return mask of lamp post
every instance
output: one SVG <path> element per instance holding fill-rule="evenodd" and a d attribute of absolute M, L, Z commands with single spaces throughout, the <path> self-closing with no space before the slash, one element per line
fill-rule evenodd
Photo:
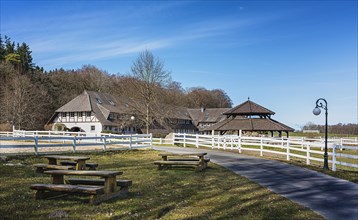
<path fill-rule="evenodd" d="M 135 116 L 131 116 L 130 119 L 132 122 L 132 126 L 134 123 L 134 133 L 136 133 L 135 120 Z"/>
<path fill-rule="evenodd" d="M 324 164 L 323 169 L 325 170 L 329 170 L 328 163 L 327 143 L 328 123 L 328 113 L 327 102 L 325 99 L 321 98 L 319 98 L 316 102 L 316 106 L 313 110 L 313 114 L 315 115 L 319 115 L 321 112 L 320 108 L 324 109 L 325 111 L 325 145 L 324 160 Z"/>

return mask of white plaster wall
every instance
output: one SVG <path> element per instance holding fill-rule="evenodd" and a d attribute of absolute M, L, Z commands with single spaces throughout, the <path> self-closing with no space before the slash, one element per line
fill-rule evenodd
<path fill-rule="evenodd" d="M 99 122 L 85 122 L 81 123 L 77 122 L 64 122 L 60 123 L 63 124 L 68 128 L 70 129 L 74 127 L 78 127 L 85 131 L 87 133 L 93 132 L 98 133 L 102 131 L 102 124 Z M 95 130 L 93 131 L 91 131 L 91 126 L 95 126 Z"/>
<path fill-rule="evenodd" d="M 66 117 L 66 120 L 63 120 L 58 114 L 54 120 L 54 123 L 52 129 L 52 130 L 56 130 L 55 129 L 56 124 L 62 124 L 66 126 L 66 127 L 70 129 L 74 127 L 79 127 L 87 133 L 96 132 L 94 133 L 102 132 L 102 125 L 96 117 L 92 115 L 91 117 L 87 117 L 83 116 L 84 117 L 79 117 L 75 116 L 74 118 Z M 95 126 L 95 130 L 94 131 L 92 130 L 91 132 L 91 126 Z"/>
<path fill-rule="evenodd" d="M 59 124 L 64 124 L 66 127 L 70 129 L 74 127 L 78 127 L 85 131 L 83 132 L 89 133 L 94 132 L 98 133 L 102 131 L 102 124 L 99 122 L 86 122 L 82 123 L 78 122 L 62 122 Z M 91 131 L 91 126 L 95 126 L 95 130 L 93 131 Z M 54 130 L 56 124 L 55 122 L 52 129 Z"/>

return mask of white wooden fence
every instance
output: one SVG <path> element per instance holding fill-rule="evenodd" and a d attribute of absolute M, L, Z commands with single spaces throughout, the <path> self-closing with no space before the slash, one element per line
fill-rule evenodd
<path fill-rule="evenodd" d="M 252 137 L 232 135 L 223 135 L 225 136 L 213 135 L 183 134 L 175 133 L 172 140 L 172 144 L 181 144 L 185 147 L 188 145 L 199 147 L 208 147 L 213 149 L 238 150 L 240 154 L 243 151 L 254 151 L 259 152 L 260 156 L 264 156 L 265 153 L 277 154 L 285 156 L 288 161 L 293 157 L 304 159 L 308 165 L 313 161 L 323 162 L 324 146 L 324 140 L 297 138 L 278 138 L 256 137 Z M 328 147 L 329 151 L 328 154 L 330 158 L 328 162 L 332 164 L 332 170 L 336 172 L 337 165 L 349 167 L 358 168 L 358 142 L 354 139 L 330 139 L 328 142 Z"/>
<path fill-rule="evenodd" d="M 91 150 L 100 150 L 104 151 L 111 150 L 145 148 L 152 147 L 152 134 L 135 134 L 121 135 L 101 133 L 64 132 L 50 131 L 23 131 L 15 130 L 12 132 L 0 132 L 0 154 L 15 153 L 13 154 L 29 153 L 33 153 L 37 155 L 41 153 L 45 153 L 63 151 L 71 151 L 75 153 L 78 151 Z"/>

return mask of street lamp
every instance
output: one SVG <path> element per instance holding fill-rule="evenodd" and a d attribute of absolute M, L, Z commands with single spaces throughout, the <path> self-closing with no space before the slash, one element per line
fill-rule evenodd
<path fill-rule="evenodd" d="M 136 132 L 135 121 L 135 116 L 131 116 L 130 119 L 132 122 L 132 126 L 134 123 L 134 132 Z"/>
<path fill-rule="evenodd" d="M 325 99 L 321 98 L 319 98 L 316 102 L 316 106 L 313 110 L 313 114 L 315 115 L 319 115 L 321 112 L 320 108 L 324 109 L 325 111 L 325 145 L 324 160 L 324 164 L 323 169 L 325 170 L 329 170 L 328 163 L 327 143 L 328 123 L 328 113 L 327 102 Z"/>

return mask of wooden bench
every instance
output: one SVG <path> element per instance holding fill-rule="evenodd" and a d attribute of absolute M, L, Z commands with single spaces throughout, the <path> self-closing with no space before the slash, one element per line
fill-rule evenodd
<path fill-rule="evenodd" d="M 41 173 L 42 173 L 47 170 L 75 170 L 75 166 L 56 165 L 48 164 L 36 164 L 32 165 L 36 168 L 36 172 Z"/>
<path fill-rule="evenodd" d="M 76 163 L 75 166 L 77 171 L 78 170 L 85 170 L 86 166 L 86 161 L 90 159 L 90 157 L 82 156 L 75 156 L 57 155 L 45 155 L 47 156 L 43 156 L 43 157 L 48 159 L 50 165 L 60 165 L 59 161 L 63 160 L 68 161 L 72 161 Z"/>
<path fill-rule="evenodd" d="M 204 158 L 204 156 L 208 153 L 187 153 L 183 154 L 171 153 L 162 153 L 158 155 L 162 157 L 162 161 L 155 161 L 153 164 L 158 165 L 158 169 L 168 168 L 174 166 L 189 166 L 193 167 L 197 170 L 195 171 L 200 171 L 206 168 L 207 164 L 210 160 L 209 158 Z M 175 157 L 173 158 L 167 158 L 169 157 Z"/>
<path fill-rule="evenodd" d="M 51 178 L 52 184 L 34 184 L 30 186 L 31 189 L 36 190 L 35 195 L 35 199 L 39 199 L 48 198 L 55 196 L 71 193 L 81 194 L 85 194 L 90 195 L 89 204 L 97 204 L 104 201 L 114 198 L 122 197 L 126 195 L 128 191 L 128 187 L 132 182 L 129 180 L 120 181 L 116 181 L 116 176 L 124 173 L 120 171 L 105 171 L 71 170 L 51 170 L 49 171 L 45 171 L 44 174 L 50 174 Z M 80 182 L 73 181 L 72 184 L 65 184 L 64 177 L 65 175 L 88 176 L 94 176 L 98 177 L 103 178 L 98 180 L 101 184 L 92 185 L 76 184 Z M 91 180 L 90 179 L 91 183 L 96 183 L 96 180 Z"/>
<path fill-rule="evenodd" d="M 40 199 L 47 198 L 60 195 L 64 193 L 76 193 L 94 195 L 104 194 L 104 187 L 98 186 L 78 186 L 62 184 L 32 184 L 30 187 L 31 189 L 36 190 L 35 195 L 35 199 Z M 94 199 L 91 196 L 90 200 Z"/>
<path fill-rule="evenodd" d="M 166 160 L 171 161 L 199 161 L 199 159 L 197 158 L 169 158 Z M 210 162 L 210 158 L 204 158 L 204 162 L 206 163 Z"/>
<path fill-rule="evenodd" d="M 154 164 L 159 166 L 157 167 L 160 169 L 172 167 L 170 166 L 172 165 L 181 166 L 179 165 L 186 166 L 191 166 L 195 168 L 199 166 L 199 161 L 171 161 L 167 160 L 169 161 L 155 161 Z"/>
<path fill-rule="evenodd" d="M 89 167 L 89 170 L 96 170 L 96 169 L 98 166 L 98 164 L 94 163 L 85 163 L 85 165 L 88 169 Z M 76 166 L 77 164 L 76 162 L 72 161 L 61 161 L 60 163 L 61 165 L 65 165 Z"/>
<path fill-rule="evenodd" d="M 103 186 L 105 182 L 105 180 L 103 179 L 90 179 L 74 178 L 70 178 L 64 181 L 68 184 L 77 185 L 88 185 Z M 116 184 L 120 187 L 120 190 L 124 190 L 128 191 L 129 186 L 133 185 L 132 184 L 132 180 L 116 180 Z"/>

